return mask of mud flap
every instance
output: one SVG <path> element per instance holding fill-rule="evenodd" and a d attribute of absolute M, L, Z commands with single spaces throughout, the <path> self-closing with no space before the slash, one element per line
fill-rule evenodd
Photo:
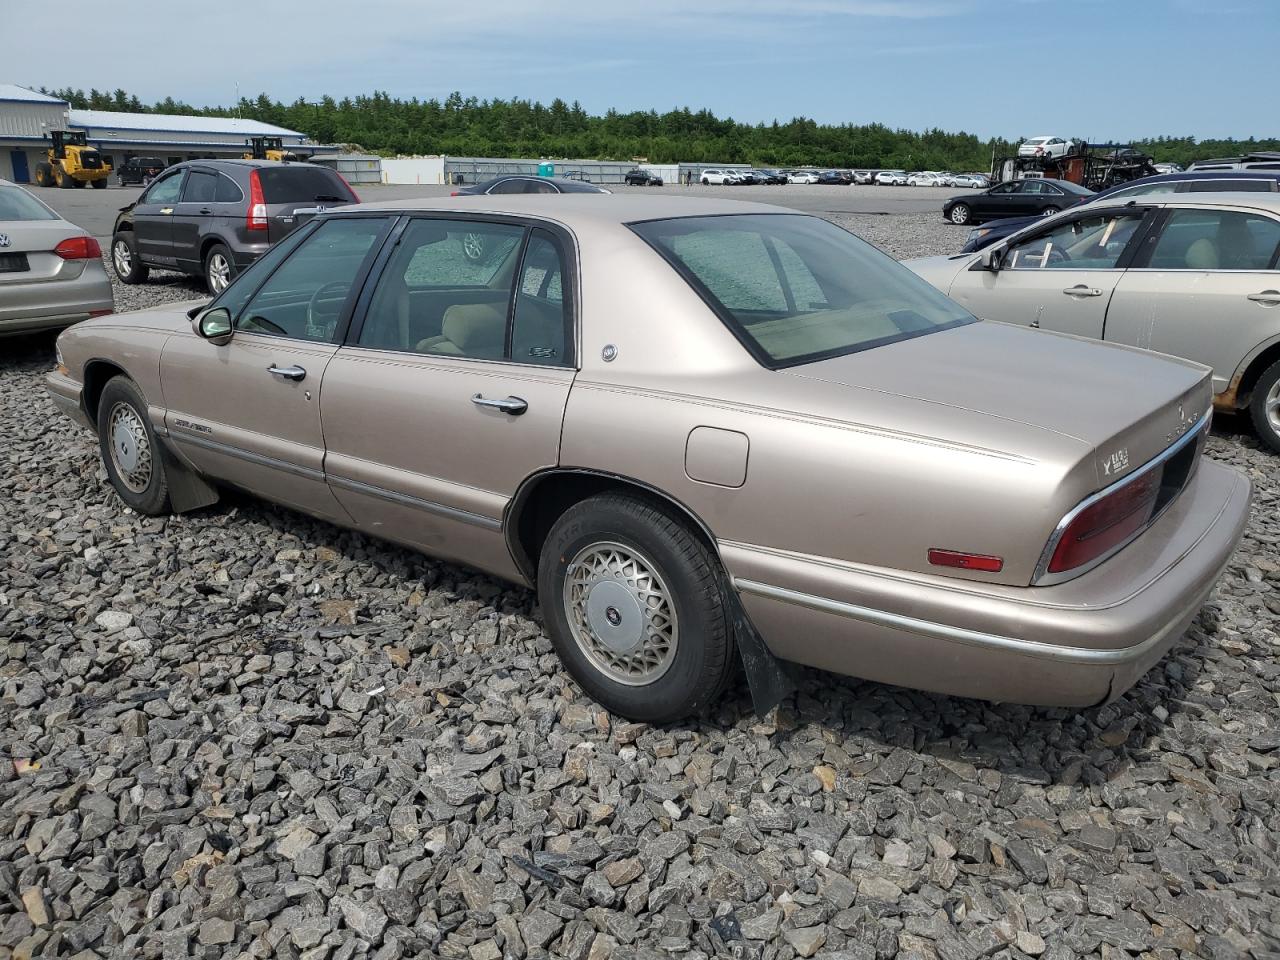
<path fill-rule="evenodd" d="M 795 668 L 773 655 L 746 614 L 735 591 L 729 592 L 735 636 L 756 713 L 761 719 L 774 707 L 798 688 L 792 672 Z"/>
<path fill-rule="evenodd" d="M 160 446 L 164 463 L 165 473 L 168 483 L 171 506 L 175 513 L 184 513 L 212 505 L 219 500 L 219 494 L 216 488 L 180 461 L 167 444 L 162 442 Z"/>

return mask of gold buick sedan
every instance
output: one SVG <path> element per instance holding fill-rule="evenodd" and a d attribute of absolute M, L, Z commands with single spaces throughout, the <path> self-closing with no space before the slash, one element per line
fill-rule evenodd
<path fill-rule="evenodd" d="M 944 693 L 1034 704 L 1085 706 L 1120 696 L 1180 638 L 1230 557 L 1249 515 L 1250 483 L 1238 472 L 1202 457 L 1211 405 L 1210 371 L 1199 364 L 975 318 L 890 258 L 828 221 L 763 204 L 685 198 L 530 195 L 369 204 L 326 211 L 260 259 L 211 303 L 173 305 L 83 322 L 61 334 L 48 388 L 63 410 L 97 432 L 108 476 L 124 504 L 150 515 L 211 505 L 226 485 L 537 589 L 547 629 L 564 664 L 589 695 L 622 716 L 659 723 L 695 712 L 719 696 L 744 649 L 748 676 L 777 659 Z"/>

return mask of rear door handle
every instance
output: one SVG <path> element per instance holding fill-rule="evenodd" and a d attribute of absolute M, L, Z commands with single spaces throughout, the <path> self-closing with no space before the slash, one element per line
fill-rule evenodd
<path fill-rule="evenodd" d="M 478 393 L 472 397 L 472 402 L 478 406 L 497 409 L 512 416 L 522 415 L 528 408 L 527 402 L 522 398 L 511 396 L 501 399 L 487 399 Z"/>
<path fill-rule="evenodd" d="M 1079 284 L 1072 287 L 1066 288 L 1062 291 L 1065 295 L 1076 297 L 1097 297 L 1102 295 L 1103 291 L 1098 288 L 1092 288 L 1083 284 Z"/>
<path fill-rule="evenodd" d="M 213 211 L 208 207 L 202 207 L 198 212 L 199 214 L 206 215 L 211 214 Z"/>
<path fill-rule="evenodd" d="M 267 368 L 269 373 L 295 382 L 303 380 L 306 376 L 306 369 L 297 365 L 293 365 L 286 367 L 281 367 L 273 365 Z"/>
<path fill-rule="evenodd" d="M 1280 304 L 1280 291 L 1274 290 L 1266 290 L 1261 292 L 1248 295 L 1248 299 L 1252 301 L 1268 305 L 1275 305 Z"/>

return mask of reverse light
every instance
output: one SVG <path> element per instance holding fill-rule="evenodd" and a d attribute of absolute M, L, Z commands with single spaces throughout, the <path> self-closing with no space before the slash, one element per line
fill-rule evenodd
<path fill-rule="evenodd" d="M 264 231 L 268 229 L 268 220 L 267 209 L 258 169 L 251 169 L 250 174 L 250 204 L 246 216 L 246 229 L 250 231 Z"/>
<path fill-rule="evenodd" d="M 65 260 L 81 260 L 101 258 L 101 247 L 93 237 L 87 236 L 79 236 L 66 239 L 58 243 L 53 250 L 54 254 Z"/>
<path fill-rule="evenodd" d="M 959 551 L 931 548 L 927 554 L 929 563 L 933 565 L 959 568 L 983 572 L 998 573 L 1003 569 L 1003 558 L 996 556 L 975 554 Z"/>
<path fill-rule="evenodd" d="M 1047 568 L 1048 573 L 1057 573 L 1074 569 L 1092 562 L 1128 540 L 1148 523 L 1155 508 L 1160 491 L 1160 471 L 1153 471 L 1142 475 L 1084 509 L 1071 520 L 1059 539 Z"/>

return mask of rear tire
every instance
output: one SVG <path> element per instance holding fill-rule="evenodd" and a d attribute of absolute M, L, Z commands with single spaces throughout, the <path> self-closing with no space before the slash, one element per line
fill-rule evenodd
<path fill-rule="evenodd" d="M 1053 206 L 1047 206 L 1042 210 L 1041 215 L 1044 217 L 1050 217 L 1060 212 L 1060 208 Z"/>
<path fill-rule="evenodd" d="M 120 499 L 129 507 L 145 515 L 158 516 L 172 512 L 163 455 L 149 421 L 146 402 L 138 386 L 128 377 L 116 376 L 105 385 L 99 401 L 97 419 L 101 456 L 112 485 Z"/>
<path fill-rule="evenodd" d="M 119 232 L 113 237 L 111 262 L 118 277 L 125 284 L 138 284 L 146 281 L 149 275 L 149 267 L 140 261 L 133 232 Z"/>
<path fill-rule="evenodd" d="M 1267 367 L 1253 388 L 1249 411 L 1260 440 L 1274 452 L 1280 453 L 1280 360 Z"/>
<path fill-rule="evenodd" d="M 957 203 L 951 209 L 948 215 L 948 219 L 954 224 L 959 225 L 964 225 L 969 223 L 972 217 L 971 209 L 967 204 L 961 203 Z"/>
<path fill-rule="evenodd" d="M 733 672 L 735 647 L 719 560 L 683 522 L 674 518 L 654 502 L 623 494 L 605 493 L 571 506 L 554 524 L 541 550 L 537 588 L 543 616 L 557 653 L 582 690 L 612 712 L 637 722 L 664 723 L 680 720 L 717 701 Z"/>
<path fill-rule="evenodd" d="M 38 162 L 36 166 L 35 175 L 35 183 L 41 187 L 49 187 L 53 185 L 54 181 L 51 166 L 48 162 Z"/>
<path fill-rule="evenodd" d="M 216 296 L 226 289 L 235 277 L 237 272 L 234 261 L 225 244 L 217 243 L 210 247 L 206 254 L 204 261 L 204 276 L 207 288 L 212 296 Z"/>

